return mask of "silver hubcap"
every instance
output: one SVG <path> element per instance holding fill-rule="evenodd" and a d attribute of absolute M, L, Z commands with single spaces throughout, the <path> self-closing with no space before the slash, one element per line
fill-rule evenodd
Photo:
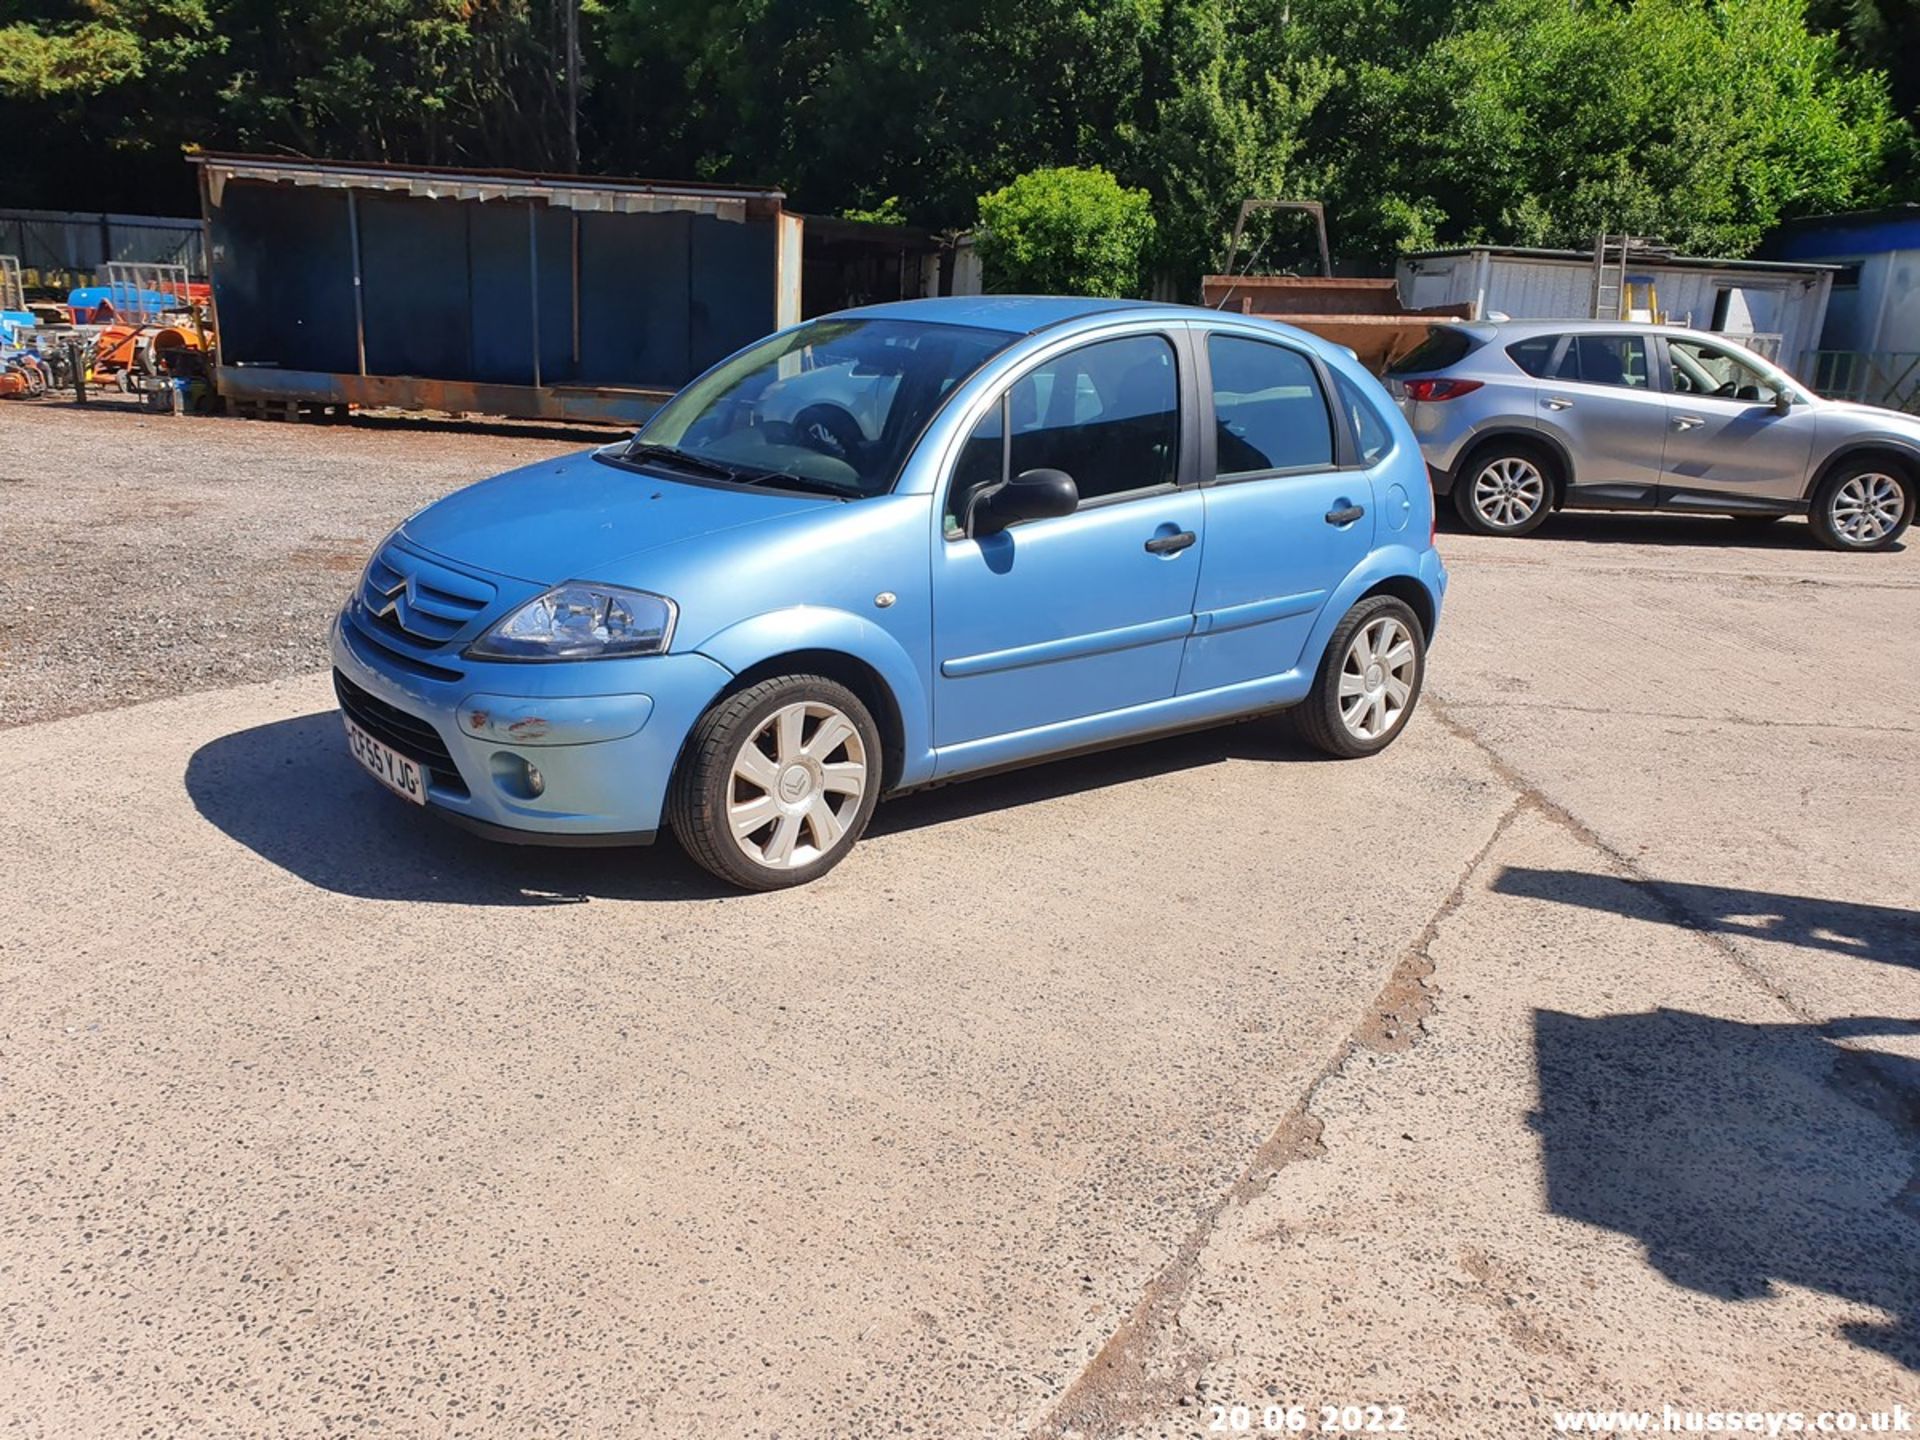
<path fill-rule="evenodd" d="M 1839 487 L 1830 502 L 1829 517 L 1835 531 L 1850 544 L 1869 545 L 1884 539 L 1897 525 L 1905 508 L 1906 496 L 1900 484 L 1891 476 L 1877 473 L 1853 477 Z"/>
<path fill-rule="evenodd" d="M 1351 735 L 1362 740 L 1375 740 L 1393 731 L 1404 718 L 1411 698 L 1415 674 L 1416 652 L 1412 636 L 1397 618 L 1383 617 L 1367 623 L 1352 638 L 1344 658 L 1339 680 L 1338 702 L 1343 723 Z"/>
<path fill-rule="evenodd" d="M 770 715 L 742 745 L 732 766 L 728 814 L 729 831 L 743 854 L 753 863 L 773 869 L 798 868 L 820 859 L 840 844 L 857 812 L 868 781 L 868 759 L 860 733 L 850 718 L 832 705 L 814 700 L 787 705 Z"/>
<path fill-rule="evenodd" d="M 1488 524 L 1500 528 L 1512 528 L 1525 522 L 1538 511 L 1546 496 L 1546 481 L 1540 470 L 1526 459 L 1509 457 L 1491 462 L 1475 478 L 1472 500 L 1476 511 Z"/>

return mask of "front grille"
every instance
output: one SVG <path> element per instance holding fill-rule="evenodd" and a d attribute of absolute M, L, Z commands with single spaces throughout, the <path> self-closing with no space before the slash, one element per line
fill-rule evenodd
<path fill-rule="evenodd" d="M 372 654 L 375 666 L 395 668 L 426 679 L 448 682 L 461 680 L 463 672 L 423 660 L 391 638 L 391 633 L 374 622 L 362 603 L 356 598 L 347 608 L 341 634 L 351 650 L 366 663 Z"/>
<path fill-rule="evenodd" d="M 337 669 L 332 673 L 340 710 L 369 735 L 421 764 L 428 772 L 432 786 L 465 798 L 470 793 L 438 731 L 429 723 L 369 694 Z"/>
<path fill-rule="evenodd" d="M 389 543 L 369 563 L 359 589 L 364 615 L 370 625 L 391 635 L 430 649 L 445 645 L 460 635 L 494 600 L 497 588 L 488 580 L 450 568 Z"/>

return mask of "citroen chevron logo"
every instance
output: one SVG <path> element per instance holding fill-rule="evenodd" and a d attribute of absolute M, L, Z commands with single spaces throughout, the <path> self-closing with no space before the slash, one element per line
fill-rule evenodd
<path fill-rule="evenodd" d="M 382 617 L 396 614 L 400 608 L 401 598 L 409 589 L 410 581 L 408 577 L 400 576 L 391 586 L 374 586 L 386 602 L 374 609 L 375 616 Z"/>

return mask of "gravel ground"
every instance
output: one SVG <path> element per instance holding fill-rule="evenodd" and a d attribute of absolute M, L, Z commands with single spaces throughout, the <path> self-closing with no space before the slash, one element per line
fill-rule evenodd
<path fill-rule="evenodd" d="M 361 419 L 343 427 L 149 415 L 126 402 L 89 405 L 10 403 L 0 415 L 0 728 L 323 668 L 325 627 L 374 543 L 396 522 L 427 501 L 490 474 L 610 439 L 616 433 L 545 426 Z"/>

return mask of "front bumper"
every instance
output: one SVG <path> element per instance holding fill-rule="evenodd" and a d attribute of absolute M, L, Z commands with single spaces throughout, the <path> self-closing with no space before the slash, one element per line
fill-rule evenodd
<path fill-rule="evenodd" d="M 512 838 L 563 844 L 640 843 L 660 829 L 668 786 L 685 737 L 730 676 L 726 669 L 701 654 L 553 663 L 472 662 L 451 657 L 431 667 L 416 665 L 365 638 L 351 623 L 337 618 L 329 638 L 342 708 L 375 735 L 428 770 L 428 803 L 446 817 L 485 833 L 514 832 Z M 520 782 L 521 762 L 536 767 L 544 784 L 535 796 Z"/>

